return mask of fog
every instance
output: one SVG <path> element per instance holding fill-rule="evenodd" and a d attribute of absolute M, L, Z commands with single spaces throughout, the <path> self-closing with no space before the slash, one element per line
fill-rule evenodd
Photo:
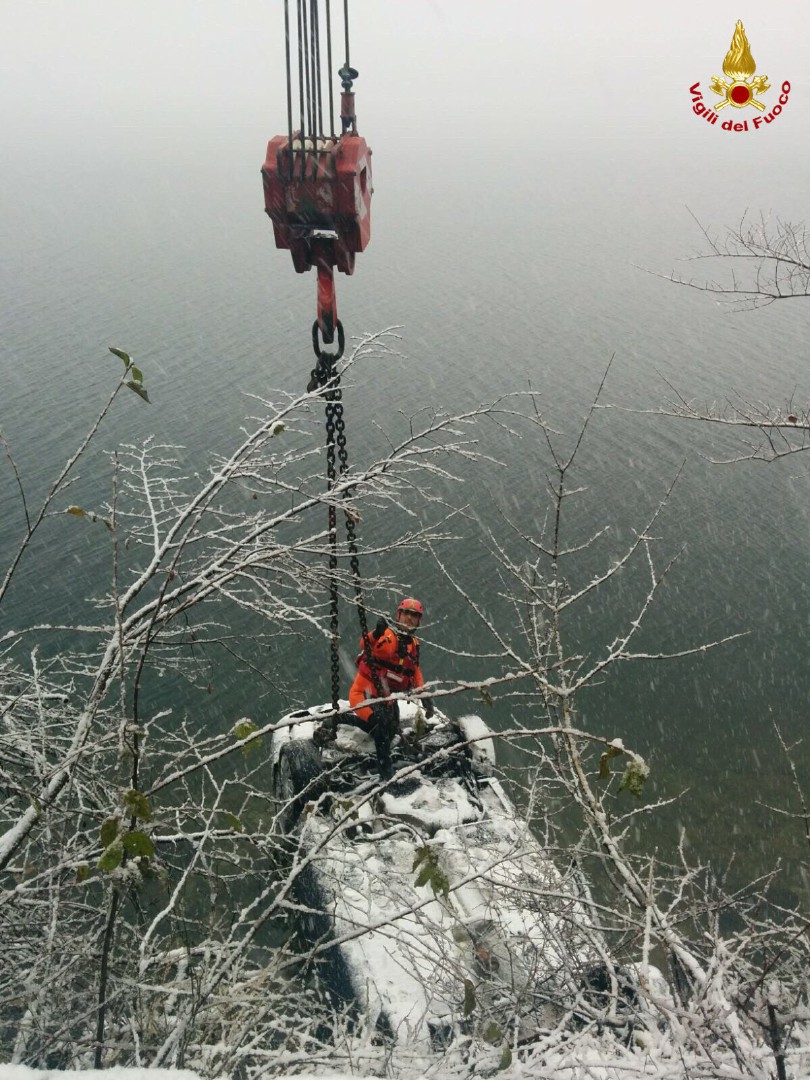
<path fill-rule="evenodd" d="M 758 72 L 767 74 L 775 90 L 785 78 L 797 88 L 789 112 L 767 132 L 769 154 L 789 145 L 806 162 L 807 106 L 802 104 L 802 79 L 808 68 L 809 17 L 805 5 L 784 0 L 744 11 L 729 5 L 621 3 L 540 4 L 527 0 L 407 0 L 350 0 L 352 64 L 361 72 L 356 88 L 361 130 L 377 145 L 399 140 L 408 144 L 475 141 L 482 154 L 493 141 L 564 138 L 576 141 L 645 140 L 655 144 L 720 134 L 702 130 L 690 109 L 688 86 L 719 73 L 737 18 L 743 18 Z M 252 129 L 268 136 L 284 125 L 283 4 L 278 0 L 240 0 L 227 4 L 209 0 L 43 0 L 26 3 L 3 0 L 0 42 L 0 114 L 10 149 L 33 143 L 44 153 L 55 144 L 81 156 L 116 134 L 152 146 L 168 145 L 184 131 L 220 125 Z M 760 139 L 745 149 L 758 155 L 766 149 Z M 343 4 L 333 3 L 336 21 Z"/>
<path fill-rule="evenodd" d="M 667 395 L 663 377 L 703 401 L 722 401 L 733 392 L 780 403 L 794 391 L 806 401 L 806 306 L 779 304 L 756 314 L 728 315 L 706 297 L 680 290 L 638 268 L 667 275 L 702 239 L 688 211 L 710 226 L 734 224 L 747 209 L 807 220 L 809 9 L 785 0 L 760 7 L 575 2 L 553 6 L 521 0 L 349 0 L 358 126 L 374 150 L 373 238 L 352 279 L 338 278 L 339 310 L 349 336 L 401 324 L 408 373 L 373 378 L 346 394 L 353 461 L 360 460 L 397 410 L 415 411 L 431 400 L 452 411 L 534 381 L 563 423 L 588 400 L 615 351 L 610 391 L 616 401 L 650 407 Z M 269 137 L 287 130 L 282 0 L 39 0 L 0 0 L 0 122 L 5 139 L 0 177 L 0 422 L 28 484 L 44 492 L 119 366 L 108 367 L 107 344 L 123 346 L 143 365 L 153 405 L 119 401 L 109 440 L 157 438 L 187 445 L 195 466 L 229 441 L 245 414 L 243 392 L 304 389 L 312 363 L 309 333 L 316 303 L 313 275 L 296 277 L 287 252 L 275 251 L 259 174 Z M 797 728 L 804 724 L 809 482 L 802 456 L 787 468 L 710 470 L 700 458 L 672 532 L 689 543 L 693 586 L 670 598 L 660 620 L 666 630 L 698 624 L 691 641 L 756 627 L 723 672 L 719 653 L 701 669 L 699 690 L 729 741 L 727 774 L 744 788 L 746 772 L 737 765 L 775 697 Z M 688 671 L 675 691 L 618 687 L 608 727 L 629 740 L 640 731 L 668 761 L 673 787 L 691 785 L 690 762 L 721 772 L 725 764 Z M 641 424 L 615 413 L 598 454 L 615 465 L 612 487 L 596 485 L 593 510 L 640 522 L 636 493 L 652 498 L 692 449 L 685 429 Z M 767 111 L 789 81 L 789 102 L 772 123 L 753 129 L 755 110 L 725 108 L 713 126 L 694 113 L 689 88 L 697 83 L 709 105 L 738 18 L 743 20 L 759 75 L 768 75 Z M 53 608 L 73 603 L 57 566 L 53 581 L 31 580 L 30 595 Z M 0 540 L 21 526 L 15 488 L 7 483 Z M 530 488 L 531 464 L 521 461 L 512 474 L 516 514 Z M 660 701 L 683 699 L 683 716 L 648 723 Z M 402 566 L 415 594 L 428 589 L 424 571 Z M 96 566 L 84 550 L 73 559 L 93 582 Z M 719 121 L 746 117 L 749 131 L 724 131 Z M 74 531 L 68 543 L 96 545 L 94 537 Z M 460 632 L 446 595 L 450 640 Z M 762 835 L 756 820 L 743 839 Z"/>

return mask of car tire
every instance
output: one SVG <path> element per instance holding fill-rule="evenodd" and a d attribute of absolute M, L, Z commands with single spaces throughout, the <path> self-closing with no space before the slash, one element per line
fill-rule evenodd
<path fill-rule="evenodd" d="M 321 792 L 319 783 L 322 772 L 322 764 L 316 748 L 310 741 L 291 740 L 282 747 L 275 769 L 274 784 L 275 797 L 278 804 L 278 821 L 283 832 L 287 833 L 294 827 L 307 803 L 315 800 Z"/>

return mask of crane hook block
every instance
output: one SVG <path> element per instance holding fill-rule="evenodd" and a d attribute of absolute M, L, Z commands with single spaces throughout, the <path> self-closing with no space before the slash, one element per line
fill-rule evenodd
<path fill-rule="evenodd" d="M 296 131 L 291 140 L 286 136 L 276 136 L 269 141 L 262 173 L 266 211 L 273 224 L 276 248 L 290 250 L 296 272 L 303 273 L 315 266 L 322 272 L 325 262 L 350 276 L 354 271 L 355 255 L 365 249 L 370 239 L 370 206 L 372 193 L 371 150 L 361 136 L 351 133 L 336 138 L 324 136 L 304 137 Z"/>

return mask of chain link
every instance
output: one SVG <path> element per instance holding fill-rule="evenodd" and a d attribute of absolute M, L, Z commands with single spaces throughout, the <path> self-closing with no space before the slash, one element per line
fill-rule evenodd
<path fill-rule="evenodd" d="M 344 508 L 348 549 L 354 589 L 365 659 L 370 671 L 375 691 L 377 697 L 383 697 L 384 693 L 379 677 L 378 670 L 372 655 L 363 595 L 356 539 L 355 517 L 349 508 Z M 337 434 L 338 457 L 341 477 L 348 471 L 348 458 L 342 399 L 336 405 L 335 423 Z M 355 489 L 351 486 L 345 489 L 343 499 L 349 498 Z"/>
<path fill-rule="evenodd" d="M 335 327 L 338 339 L 336 350 L 330 353 L 323 349 L 320 344 L 319 335 L 320 328 L 317 320 L 313 323 L 312 330 L 312 340 L 313 350 L 318 360 L 320 365 L 324 363 L 334 363 L 343 356 L 345 348 L 345 334 L 343 326 L 338 318 Z M 310 391 L 314 388 L 312 380 L 308 388 Z M 315 377 L 315 371 L 313 371 L 313 382 Z"/>
<path fill-rule="evenodd" d="M 336 716 L 339 709 L 340 670 L 339 647 L 339 597 L 337 577 L 338 559 L 337 530 L 337 507 L 332 496 L 337 483 L 348 471 L 348 456 L 340 379 L 336 366 L 339 356 L 319 351 L 317 366 L 312 370 L 308 392 L 331 385 L 324 395 L 326 403 L 327 486 L 330 499 L 328 507 L 329 581 L 330 601 L 330 658 L 332 707 L 334 711 L 332 727 L 336 727 Z M 362 588 L 354 513 L 344 504 L 344 513 L 353 584 L 365 658 L 371 672 L 376 697 L 384 696 L 376 666 L 373 660 Z M 341 501 L 349 500 L 353 492 L 353 486 L 348 486 L 341 494 Z"/>

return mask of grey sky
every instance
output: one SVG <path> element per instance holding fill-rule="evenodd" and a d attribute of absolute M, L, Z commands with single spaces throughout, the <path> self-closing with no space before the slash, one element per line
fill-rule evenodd
<path fill-rule="evenodd" d="M 759 72 L 794 83 L 798 91 L 777 135 L 801 144 L 809 116 L 801 101 L 802 79 L 809 70 L 810 15 L 804 2 L 781 0 L 764 5 L 705 4 L 690 0 L 677 4 L 575 2 L 551 5 L 517 0 L 351 0 L 353 62 L 362 75 L 357 87 L 361 126 L 371 139 L 395 135 L 409 141 L 428 131 L 467 139 L 500 129 L 529 138 L 560 134 L 588 140 L 627 134 L 655 138 L 696 134 L 686 103 L 686 87 L 719 71 L 737 18 L 744 20 Z M 0 40 L 0 113 L 7 136 L 27 141 L 60 132 L 67 138 L 87 139 L 123 126 L 148 136 L 190 125 L 223 124 L 254 126 L 268 133 L 285 125 L 281 0 L 63 0 L 3 0 Z"/>
<path fill-rule="evenodd" d="M 810 119 L 810 7 L 795 0 L 743 7 L 686 0 L 676 7 L 642 2 L 542 4 L 524 0 L 351 0 L 352 62 L 361 72 L 356 87 L 359 125 L 374 151 L 374 243 L 364 265 L 399 266 L 419 235 L 423 250 L 447 250 L 438 233 L 492 234 L 489 255 L 510 267 L 517 234 L 532 232 L 548 214 L 593 240 L 587 260 L 608 235 L 600 224 L 621 221 L 621 239 L 606 262 L 670 269 L 674 259 L 691 252 L 699 239 L 685 206 L 706 223 L 733 223 L 749 208 L 804 221 L 810 176 L 807 132 Z M 85 252 L 107 250 L 112 229 L 143 245 L 142 257 L 154 275 L 154 251 L 180 226 L 197 231 L 199 243 L 239 215 L 252 241 L 266 251 L 267 266 L 303 304 L 311 291 L 292 279 L 286 256 L 276 253 L 265 221 L 259 172 L 269 137 L 286 130 L 283 0 L 0 0 L 0 121 L 6 162 L 0 178 L 0 238 L 19 221 L 68 253 L 78 234 Z M 727 133 L 694 115 L 688 87 L 698 81 L 708 101 L 710 77 L 720 73 L 737 18 L 743 19 L 759 74 L 769 76 L 768 109 L 777 103 L 781 82 L 791 81 L 790 100 L 777 121 L 757 132 Z M 28 259 L 35 246 L 8 231 L 7 247 L 18 245 Z M 82 203 L 83 216 L 70 231 L 71 209 Z M 732 119 L 758 116 L 750 106 Z"/>

